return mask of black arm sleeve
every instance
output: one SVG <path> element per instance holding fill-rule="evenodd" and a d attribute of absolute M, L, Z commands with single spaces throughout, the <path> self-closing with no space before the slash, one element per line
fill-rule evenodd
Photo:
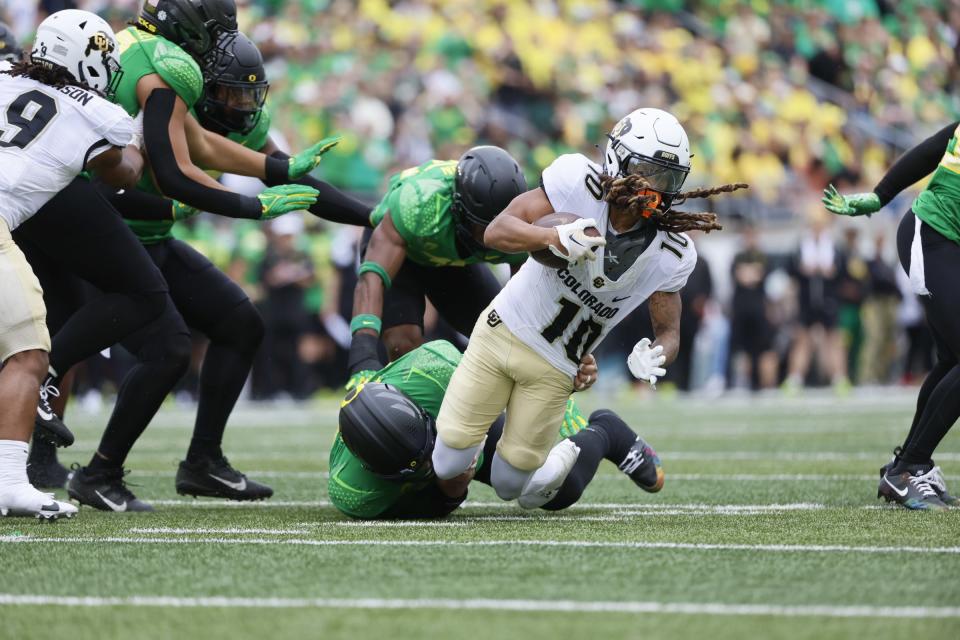
<path fill-rule="evenodd" d="M 433 519 L 445 517 L 459 507 L 466 500 L 467 492 L 457 498 L 450 498 L 443 493 L 436 484 L 432 484 L 415 493 L 405 494 L 389 508 L 379 516 L 383 519 Z"/>
<path fill-rule="evenodd" d="M 156 89 L 149 96 L 144 107 L 144 140 L 148 156 L 157 185 L 168 196 L 202 210 L 234 218 L 259 219 L 262 214 L 262 208 L 258 199 L 208 187 L 192 180 L 182 172 L 176 160 L 169 134 L 169 125 L 174 109 L 176 94 L 172 89 Z"/>
<path fill-rule="evenodd" d="M 353 333 L 348 360 L 348 374 L 352 376 L 360 371 L 368 370 L 377 371 L 384 366 L 379 357 L 379 337 L 366 333 Z"/>
<path fill-rule="evenodd" d="M 134 189 L 129 189 L 116 193 L 112 193 L 107 197 L 124 219 L 148 221 L 167 221 L 172 220 L 172 202 L 164 197 Z"/>
<path fill-rule="evenodd" d="M 372 227 L 370 220 L 371 207 L 343 193 L 329 184 L 309 176 L 304 176 L 295 183 L 318 189 L 319 193 L 317 200 L 308 210 L 317 217 L 337 223 L 366 227 Z M 286 176 L 272 175 L 278 173 L 271 170 L 271 163 L 267 162 L 267 183 L 269 187 L 287 183 Z M 270 157 L 279 160 L 287 161 L 291 156 L 278 151 L 273 153 Z"/>
<path fill-rule="evenodd" d="M 954 122 L 936 133 L 902 155 L 887 172 L 874 189 L 883 207 L 888 204 L 895 196 L 908 187 L 934 171 L 942 158 L 948 144 L 960 122 Z"/>

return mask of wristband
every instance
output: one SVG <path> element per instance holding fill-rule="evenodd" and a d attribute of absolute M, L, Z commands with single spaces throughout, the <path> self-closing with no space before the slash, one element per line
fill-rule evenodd
<path fill-rule="evenodd" d="M 289 160 L 279 158 L 272 156 L 267 156 L 265 160 L 265 183 L 269 186 L 277 186 L 289 183 Z"/>
<path fill-rule="evenodd" d="M 380 318 L 372 314 L 358 314 L 350 321 L 350 329 L 351 333 L 355 333 L 361 329 L 371 329 L 375 331 L 379 334 L 381 332 L 382 322 Z"/>
<path fill-rule="evenodd" d="M 392 284 L 392 280 L 386 270 L 378 263 L 371 261 L 365 261 L 359 266 L 358 276 L 368 272 L 374 273 L 380 277 L 386 290 L 390 289 Z"/>

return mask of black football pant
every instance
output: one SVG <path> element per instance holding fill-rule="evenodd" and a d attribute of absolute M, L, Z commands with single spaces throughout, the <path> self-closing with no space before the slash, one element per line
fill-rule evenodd
<path fill-rule="evenodd" d="M 14 239 L 24 252 L 41 282 L 50 314 L 50 329 L 52 335 L 51 366 L 61 377 L 74 365 L 113 345 L 161 315 L 167 305 L 167 286 L 160 272 L 114 208 L 87 179 L 77 178 L 14 232 Z M 78 278 L 83 278 L 104 294 L 94 300 L 84 300 Z"/>
<path fill-rule="evenodd" d="M 98 464 L 121 466 L 136 441 L 189 366 L 192 348 L 190 328 L 200 331 L 210 339 L 200 374 L 199 401 L 193 437 L 187 457 L 218 456 L 225 426 L 248 376 L 254 356 L 263 338 L 264 326 L 260 316 L 242 289 L 214 266 L 209 260 L 186 244 L 177 240 L 166 240 L 145 248 L 168 282 L 172 304 L 160 318 L 121 342 L 138 360 L 121 385 L 114 411 L 103 435 L 98 451 L 103 458 Z"/>
<path fill-rule="evenodd" d="M 901 461 L 906 464 L 928 464 L 937 446 L 960 416 L 960 290 L 957 286 L 957 277 L 960 272 L 960 244 L 946 238 L 924 222 L 919 230 L 923 253 L 925 284 L 931 295 L 920 297 L 936 347 L 937 361 L 920 388 L 915 415 L 908 435 L 902 446 Z M 904 269 L 909 273 L 911 262 L 911 246 L 915 233 L 915 215 L 911 210 L 903 218 L 898 229 L 897 242 L 899 257 Z"/>

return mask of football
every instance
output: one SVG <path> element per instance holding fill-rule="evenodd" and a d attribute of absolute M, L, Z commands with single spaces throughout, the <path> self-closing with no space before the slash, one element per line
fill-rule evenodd
<path fill-rule="evenodd" d="M 539 227 L 550 228 L 573 222 L 581 217 L 571 213 L 559 213 L 549 214 L 537 220 L 534 224 Z M 544 249 L 535 252 L 531 252 L 531 256 L 540 263 L 551 268 L 561 268 L 569 264 L 566 260 L 556 255 L 548 249 Z M 596 227 L 589 227 L 584 230 L 586 235 L 593 237 L 597 237 L 601 234 Z"/>

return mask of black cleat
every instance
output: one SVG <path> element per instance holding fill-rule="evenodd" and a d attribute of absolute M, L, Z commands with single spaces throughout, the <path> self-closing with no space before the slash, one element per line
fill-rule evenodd
<path fill-rule="evenodd" d="M 887 502 L 894 502 L 912 510 L 944 510 L 948 507 L 939 497 L 937 492 L 925 478 L 930 469 L 908 468 L 900 473 L 891 474 L 889 471 L 882 476 L 879 484 L 877 498 L 885 498 Z"/>
<path fill-rule="evenodd" d="M 917 479 L 930 485 L 944 504 L 952 508 L 960 508 L 960 498 L 949 494 L 941 468 L 931 459 L 929 465 L 931 468 L 926 473 L 921 472 Z M 899 456 L 901 452 L 901 447 L 894 448 L 894 457 L 888 463 L 881 467 L 880 474 L 881 479 L 899 461 Z"/>
<path fill-rule="evenodd" d="M 150 512 L 154 510 L 150 504 L 138 499 L 127 487 L 124 478 L 127 472 L 122 468 L 91 472 L 75 463 L 72 467 L 73 472 L 67 488 L 69 497 L 83 505 L 87 505 L 103 511 L 124 512 Z"/>
<path fill-rule="evenodd" d="M 59 417 L 55 413 L 50 404 L 51 397 L 59 397 L 60 393 L 58 388 L 53 383 L 53 377 L 48 375 L 40 389 L 40 394 L 35 421 L 35 436 L 50 442 L 58 447 L 68 447 L 74 443 L 75 437 Z"/>
<path fill-rule="evenodd" d="M 632 446 L 623 462 L 617 467 L 633 480 L 635 484 L 645 491 L 653 493 L 658 492 L 662 489 L 665 477 L 659 457 L 650 445 L 644 441 L 642 437 L 638 436 L 636 441 Z"/>
<path fill-rule="evenodd" d="M 241 501 L 250 501 L 270 498 L 273 494 L 272 488 L 248 479 L 230 465 L 226 457 L 221 456 L 217 458 L 203 457 L 194 462 L 185 460 L 180 463 L 176 477 L 176 492 L 181 495 L 202 496 Z"/>
<path fill-rule="evenodd" d="M 57 459 L 56 448 L 46 441 L 42 440 L 34 440 L 29 453 L 27 469 L 28 480 L 34 487 L 43 488 L 64 488 L 68 481 L 70 473 Z"/>

